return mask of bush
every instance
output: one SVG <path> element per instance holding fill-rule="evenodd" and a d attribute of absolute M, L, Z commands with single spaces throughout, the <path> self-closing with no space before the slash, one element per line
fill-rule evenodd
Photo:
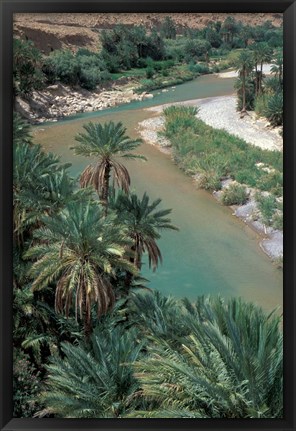
<path fill-rule="evenodd" d="M 185 47 L 185 57 L 187 62 L 190 63 L 194 58 L 203 59 L 204 59 L 209 52 L 210 52 L 211 46 L 209 42 L 204 40 L 198 39 L 191 39 L 186 42 Z"/>
<path fill-rule="evenodd" d="M 273 126 L 278 126 L 283 125 L 283 96 L 282 92 L 279 92 L 270 97 L 267 103 L 267 106 L 265 110 L 265 114 L 267 118 Z"/>
<path fill-rule="evenodd" d="M 217 191 L 221 189 L 221 179 L 219 175 L 215 172 L 213 171 L 206 171 L 201 174 L 200 175 L 197 181 L 198 186 L 203 189 L 213 192 L 213 191 Z"/>
<path fill-rule="evenodd" d="M 39 90 L 43 88 L 44 84 L 45 76 L 42 70 L 42 65 L 43 59 L 40 51 L 35 47 L 31 41 L 23 41 L 19 39 L 13 39 L 13 89 L 15 95 L 19 94 L 22 96 L 30 96 L 34 90 Z"/>
<path fill-rule="evenodd" d="M 223 191 L 222 198 L 222 203 L 225 205 L 242 205 L 246 203 L 248 199 L 248 194 L 245 186 L 238 184 L 231 184 L 228 188 Z"/>
<path fill-rule="evenodd" d="M 267 104 L 268 100 L 268 96 L 265 94 L 260 94 L 262 95 L 258 95 L 255 100 L 254 109 L 257 115 L 260 116 L 264 116 L 265 114 Z"/>
<path fill-rule="evenodd" d="M 283 185 L 283 174 L 277 171 L 271 171 L 273 172 L 266 173 L 259 178 L 257 183 L 257 187 L 261 190 L 265 191 L 269 191 L 276 195 L 280 196 L 281 194 L 282 189 Z"/>
<path fill-rule="evenodd" d="M 25 417 L 32 418 L 35 413 L 41 408 L 40 404 L 38 400 L 38 395 L 41 389 L 40 377 L 40 373 L 36 371 L 34 367 L 29 360 L 29 356 L 24 353 L 20 350 L 15 349 L 14 352 L 13 386 L 13 404 L 14 408 L 13 412 L 13 416 L 18 418 Z"/>
<path fill-rule="evenodd" d="M 274 229 L 283 230 L 283 213 L 275 213 L 272 220 L 272 225 Z"/>
<path fill-rule="evenodd" d="M 190 63 L 188 67 L 188 68 L 192 73 L 199 74 L 201 75 L 210 73 L 209 67 L 205 64 L 199 64 L 201 63 L 196 64 L 194 63 Z"/>
<path fill-rule="evenodd" d="M 48 66 L 53 68 L 55 74 L 59 80 L 65 84 L 70 85 L 76 85 L 79 80 L 80 67 L 78 61 L 75 57 L 70 50 L 59 50 L 53 52 L 48 59 Z"/>
<path fill-rule="evenodd" d="M 152 78 L 154 73 L 154 69 L 151 67 L 147 67 L 146 71 L 146 75 L 147 79 L 151 79 Z"/>
<path fill-rule="evenodd" d="M 272 223 L 272 220 L 276 210 L 276 200 L 274 196 L 273 195 L 269 195 L 265 196 L 263 194 L 257 193 L 256 196 L 256 200 L 258 204 L 258 209 L 260 210 L 264 224 L 268 225 L 269 227 Z"/>

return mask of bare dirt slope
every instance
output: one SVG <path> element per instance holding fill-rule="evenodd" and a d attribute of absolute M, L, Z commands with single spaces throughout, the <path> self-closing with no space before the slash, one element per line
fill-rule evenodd
<path fill-rule="evenodd" d="M 68 48 L 74 51 L 81 47 L 86 47 L 91 50 L 97 50 L 99 45 L 99 40 L 98 33 L 103 29 L 111 28 L 115 25 L 120 23 L 128 25 L 145 25 L 147 28 L 158 27 L 168 14 L 148 13 L 119 13 L 115 14 L 107 13 L 87 13 L 83 14 L 55 13 L 46 14 L 38 13 L 34 14 L 25 13 L 14 15 L 14 33 L 17 37 L 31 39 L 36 46 L 46 54 L 55 49 Z M 220 21 L 224 21 L 229 14 L 217 13 L 174 13 L 170 15 L 177 25 L 179 30 L 185 27 L 196 28 L 202 28 L 211 22 Z M 282 25 L 282 14 L 276 13 L 250 13 L 240 14 L 231 14 L 236 20 L 241 21 L 246 24 L 256 25 L 269 20 L 276 26 Z"/>

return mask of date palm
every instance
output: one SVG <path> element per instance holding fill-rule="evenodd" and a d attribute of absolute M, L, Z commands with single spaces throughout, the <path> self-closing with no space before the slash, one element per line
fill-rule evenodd
<path fill-rule="evenodd" d="M 13 191 L 14 195 L 13 207 L 14 229 L 14 233 L 15 239 L 18 244 L 22 243 L 25 235 L 38 221 L 43 213 L 50 210 L 55 203 L 52 198 L 51 188 L 54 182 L 56 187 L 58 182 L 54 180 L 55 175 L 60 177 L 65 187 L 66 174 L 62 167 L 58 165 L 59 160 L 58 157 L 51 154 L 46 154 L 42 152 L 40 146 L 33 145 L 27 142 L 19 140 L 14 149 Z M 69 178 L 68 185 L 68 191 L 71 193 L 72 189 Z"/>
<path fill-rule="evenodd" d="M 256 84 L 256 94 L 260 94 L 262 91 L 263 68 L 264 61 L 265 62 L 267 62 L 271 60 L 272 54 L 272 50 L 267 43 L 263 42 L 260 42 L 254 45 L 253 56 L 255 64 Z M 260 70 L 257 69 L 260 64 Z"/>
<path fill-rule="evenodd" d="M 131 249 L 132 253 L 131 261 L 140 271 L 142 262 L 142 254 L 148 252 L 149 266 L 155 271 L 158 265 L 162 260 L 161 252 L 157 244 L 157 241 L 161 236 L 159 231 L 168 229 L 175 230 L 179 229 L 171 224 L 171 220 L 167 216 L 171 213 L 171 209 L 157 209 L 162 200 L 160 198 L 150 202 L 149 197 L 145 192 L 141 199 L 134 193 L 127 195 L 121 192 L 113 204 L 119 216 L 119 220 L 126 226 L 129 235 L 132 241 Z M 128 273 L 126 279 L 126 287 L 129 288 L 132 280 L 132 274 Z"/>
<path fill-rule="evenodd" d="M 239 76 L 241 81 L 242 101 L 242 107 L 241 112 L 242 114 L 246 113 L 246 91 L 247 81 L 249 76 L 252 71 L 253 67 L 253 59 L 251 54 L 249 50 L 245 50 L 241 52 L 239 57 L 237 67 L 238 65 Z"/>
<path fill-rule="evenodd" d="M 99 204 L 95 202 L 69 203 L 59 214 L 49 217 L 42 218 L 44 226 L 34 232 L 34 237 L 38 242 L 26 252 L 25 258 L 36 259 L 28 273 L 33 278 L 32 290 L 41 290 L 56 282 L 55 299 L 55 308 L 57 313 L 64 313 L 67 317 L 74 308 L 76 319 L 80 318 L 83 322 L 86 336 L 90 334 L 92 327 L 91 310 L 95 303 L 98 317 L 106 313 L 115 303 L 115 290 L 111 283 L 112 278 L 116 282 L 116 270 L 118 269 L 135 273 L 134 266 L 123 258 L 128 239 L 123 228 L 119 224 L 115 224 L 112 218 L 102 216 Z"/>
<path fill-rule="evenodd" d="M 130 181 L 130 176 L 125 166 L 117 160 L 116 156 L 131 159 L 137 159 L 135 158 L 146 159 L 143 156 L 130 153 L 142 143 L 141 139 L 133 140 L 126 135 L 126 129 L 121 122 L 116 124 L 111 121 L 105 124 L 93 123 L 91 122 L 82 126 L 87 133 L 80 133 L 74 138 L 80 143 L 76 146 L 72 147 L 77 155 L 82 155 L 88 157 L 94 157 L 98 160 L 93 164 L 88 165 L 81 175 L 80 182 L 82 188 L 92 184 L 99 196 L 100 200 L 105 207 L 105 215 L 107 212 L 110 176 L 112 171 L 114 180 L 118 187 L 127 192 L 129 191 Z"/>
<path fill-rule="evenodd" d="M 281 319 L 272 314 L 268 315 L 255 305 L 245 303 L 239 299 L 233 299 L 224 303 L 220 298 L 199 298 L 195 304 L 185 300 L 178 307 L 174 306 L 174 321 L 171 313 L 167 313 L 166 306 L 155 316 L 161 316 L 161 326 L 151 312 L 154 326 L 146 318 L 150 344 L 146 356 L 134 364 L 135 376 L 139 379 L 144 398 L 149 401 L 154 407 L 145 411 L 135 411 L 128 416 L 135 417 L 163 417 L 230 418 L 282 418 L 283 410 L 283 338 L 279 325 Z M 142 327 L 145 323 L 145 315 L 150 316 L 150 308 L 145 308 L 146 298 L 139 302 L 138 316 L 134 316 L 135 321 L 139 320 Z M 158 300 L 156 310 L 163 304 Z M 171 330 L 174 322 L 176 326 L 176 331 Z M 180 334 L 180 327 L 184 335 Z"/>
<path fill-rule="evenodd" d="M 114 418 L 118 417 L 127 411 L 134 400 L 138 385 L 133 373 L 132 364 L 139 356 L 143 343 L 140 339 L 138 332 L 135 328 L 127 330 L 123 327 L 113 326 L 109 330 L 104 327 L 94 331 L 87 347 L 82 343 L 75 346 L 65 342 L 62 347 L 64 356 L 63 360 L 59 356 L 52 357 L 51 362 L 47 367 L 48 373 L 44 391 L 40 396 L 46 406 L 44 410 L 39 413 L 39 417 L 50 414 L 64 418 Z"/>

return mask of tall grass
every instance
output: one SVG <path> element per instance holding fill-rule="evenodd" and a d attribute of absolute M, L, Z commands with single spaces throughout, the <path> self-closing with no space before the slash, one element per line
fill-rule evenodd
<path fill-rule="evenodd" d="M 283 156 L 281 152 L 265 150 L 248 144 L 243 140 L 230 134 L 223 130 L 214 129 L 196 117 L 197 109 L 192 107 L 177 106 L 173 106 L 164 110 L 165 120 L 165 135 L 171 142 L 174 153 L 175 160 L 180 164 L 185 171 L 191 174 L 198 173 L 207 174 L 208 177 L 212 176 L 217 178 L 230 177 L 240 183 L 266 191 L 272 192 L 279 197 L 282 193 L 282 174 Z M 271 172 L 268 173 L 260 167 L 259 162 L 270 168 Z"/>

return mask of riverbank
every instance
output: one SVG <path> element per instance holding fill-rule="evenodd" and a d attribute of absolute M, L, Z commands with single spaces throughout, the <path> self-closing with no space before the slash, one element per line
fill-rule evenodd
<path fill-rule="evenodd" d="M 257 118 L 255 112 L 249 112 L 242 118 L 236 108 L 236 96 L 224 96 L 199 99 L 195 99 L 183 102 L 179 102 L 147 108 L 151 112 L 161 113 L 165 108 L 173 105 L 178 106 L 195 106 L 199 108 L 198 117 L 207 124 L 213 128 L 222 129 L 238 137 L 243 139 L 248 143 L 259 147 L 263 149 L 272 150 L 283 150 L 283 139 L 280 133 L 282 128 L 272 128 L 267 120 L 263 117 Z"/>
<path fill-rule="evenodd" d="M 156 146 L 163 152 L 168 154 L 172 153 L 170 141 L 160 135 L 164 128 L 164 117 L 158 115 L 163 111 L 163 109 L 171 105 L 196 106 L 200 107 L 198 115 L 205 123 L 215 128 L 222 128 L 251 144 L 256 145 L 264 149 L 275 150 L 281 150 L 283 146 L 282 139 L 277 130 L 268 129 L 267 122 L 262 120 L 257 120 L 248 115 L 241 120 L 235 108 L 235 97 L 219 97 L 193 100 L 186 102 L 177 103 L 149 108 L 146 109 L 153 112 L 155 116 L 139 123 L 139 131 L 142 138 L 148 143 Z M 274 261 L 280 264 L 283 254 L 283 232 L 266 226 L 260 220 L 260 215 L 255 197 L 256 189 L 250 188 L 247 189 L 249 196 L 248 201 L 245 205 L 229 207 L 234 215 L 241 219 L 260 235 L 260 246 L 265 253 Z M 223 191 L 234 181 L 229 180 L 222 183 L 222 191 L 217 191 L 212 194 L 220 202 Z M 199 176 L 193 174 L 193 178 L 197 180 Z"/>
<path fill-rule="evenodd" d="M 93 91 L 89 91 L 80 87 L 74 89 L 61 83 L 54 84 L 41 91 L 34 91 L 31 97 L 27 99 L 16 97 L 16 111 L 19 113 L 32 124 L 36 124 L 43 123 L 47 121 L 57 121 L 69 116 L 74 115 L 78 113 L 98 111 L 135 101 L 141 101 L 147 98 L 153 98 L 153 95 L 146 92 L 135 93 L 136 83 L 131 79 L 123 78 L 115 81 L 98 90 Z"/>

